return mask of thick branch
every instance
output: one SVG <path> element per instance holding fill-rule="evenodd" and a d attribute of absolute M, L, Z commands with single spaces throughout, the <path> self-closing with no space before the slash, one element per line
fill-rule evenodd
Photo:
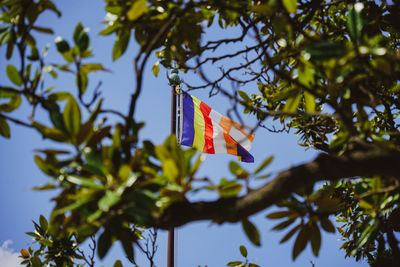
<path fill-rule="evenodd" d="M 349 178 L 366 177 L 376 175 L 397 176 L 400 172 L 400 166 L 397 161 L 400 157 L 400 151 L 381 148 L 374 145 L 357 143 L 357 150 L 352 150 L 346 154 L 341 156 L 325 154 L 321 154 L 313 160 L 307 163 L 291 168 L 280 173 L 271 181 L 258 189 L 242 197 L 225 199 L 221 199 L 211 202 L 201 202 L 191 203 L 187 201 L 175 203 L 165 210 L 163 214 L 156 218 L 155 224 L 160 228 L 166 229 L 172 226 L 180 226 L 193 221 L 210 220 L 220 223 L 227 222 L 237 222 L 247 217 L 257 213 L 287 197 L 301 187 L 312 184 L 318 181 L 327 180 L 334 181 L 343 178 Z"/>

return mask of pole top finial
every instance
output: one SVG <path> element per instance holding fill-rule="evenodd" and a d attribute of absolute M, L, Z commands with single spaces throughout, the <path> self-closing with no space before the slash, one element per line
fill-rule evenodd
<path fill-rule="evenodd" d="M 169 85 L 172 86 L 176 86 L 180 85 L 181 81 L 181 80 L 178 74 L 178 70 L 179 69 L 175 68 L 171 71 L 171 73 L 168 78 L 169 80 Z"/>

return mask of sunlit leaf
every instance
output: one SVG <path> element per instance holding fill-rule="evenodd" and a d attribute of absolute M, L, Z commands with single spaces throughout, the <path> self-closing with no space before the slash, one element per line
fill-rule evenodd
<path fill-rule="evenodd" d="M 65 179 L 71 183 L 84 187 L 86 187 L 94 189 L 103 189 L 103 186 L 94 182 L 92 179 L 81 177 L 74 175 L 70 175 Z"/>
<path fill-rule="evenodd" d="M 153 65 L 152 70 L 155 77 L 157 77 L 160 70 L 159 63 L 161 62 L 157 61 L 155 61 L 157 62 Z"/>
<path fill-rule="evenodd" d="M 133 4 L 129 10 L 127 14 L 129 20 L 133 21 L 140 17 L 140 16 L 148 10 L 147 3 L 147 1 L 145 0 L 136 0 Z"/>
<path fill-rule="evenodd" d="M 8 64 L 6 68 L 6 73 L 8 77 L 11 82 L 18 86 L 21 86 L 22 84 L 22 79 L 19 72 L 18 71 L 14 65 Z"/>
<path fill-rule="evenodd" d="M 64 109 L 63 116 L 64 121 L 66 129 L 72 135 L 70 136 L 75 136 L 78 134 L 80 127 L 81 118 L 81 114 L 79 106 L 75 99 L 72 96 L 68 101 Z"/>
<path fill-rule="evenodd" d="M 274 158 L 274 156 L 269 156 L 271 157 L 266 158 L 257 168 L 254 173 L 255 174 L 257 174 L 263 170 L 271 163 Z"/>
<path fill-rule="evenodd" d="M 295 14 L 297 10 L 297 0 L 282 0 L 284 6 L 289 13 Z"/>
<path fill-rule="evenodd" d="M 297 111 L 298 106 L 299 107 L 301 99 L 301 94 L 297 94 L 297 95 L 291 97 L 287 99 L 286 103 L 283 109 L 283 111 L 288 112 L 293 112 Z"/>

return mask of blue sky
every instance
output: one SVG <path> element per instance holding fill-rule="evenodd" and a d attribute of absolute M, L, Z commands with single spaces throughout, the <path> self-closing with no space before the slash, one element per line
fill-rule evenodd
<path fill-rule="evenodd" d="M 202 266 L 225 266 L 228 261 L 241 259 L 238 247 L 245 244 L 249 252 L 249 259 L 261 266 L 311 266 L 310 260 L 315 261 L 315 266 L 369 266 L 366 262 L 357 263 L 351 259 L 344 259 L 344 252 L 339 249 L 340 245 L 339 236 L 334 234 L 323 234 L 321 251 L 318 258 L 313 257 L 309 245 L 294 263 L 291 258 L 293 239 L 281 246 L 278 242 L 286 232 L 273 232 L 269 230 L 278 222 L 265 219 L 265 215 L 274 208 L 249 218 L 256 224 L 262 235 L 262 247 L 254 247 L 247 239 L 239 223 L 218 225 L 207 222 L 195 222 L 178 229 L 176 252 L 177 267 Z M 50 141 L 43 140 L 35 131 L 11 124 L 11 140 L 0 138 L 0 164 L 2 185 L 0 189 L 0 213 L 2 217 L 0 221 L 0 266 L 10 267 L 17 266 L 15 253 L 30 244 L 30 237 L 23 233 L 33 229 L 31 220 L 37 220 L 40 214 L 48 216 L 53 206 L 51 199 L 56 192 L 36 192 L 29 189 L 34 186 L 46 183 L 49 178 L 38 169 L 33 160 L 34 150 L 54 146 Z M 51 26 L 57 35 L 37 34 L 38 47 L 43 47 L 49 42 L 50 48 L 47 62 L 62 62 L 61 58 L 55 51 L 54 39 L 58 34 L 71 42 L 74 28 L 78 22 L 89 28 L 94 57 L 89 62 L 99 62 L 112 71 L 94 74 L 90 77 L 89 88 L 94 88 L 100 80 L 104 83 L 101 88 L 105 100 L 104 105 L 127 113 L 129 96 L 134 89 L 135 81 L 132 63 L 137 47 L 132 40 L 125 55 L 116 62 L 112 62 L 111 53 L 114 37 L 102 37 L 97 34 L 104 26 L 100 22 L 105 18 L 104 1 L 84 0 L 62 1 L 54 1 L 63 14 L 60 19 L 53 13 L 45 12 L 40 19 L 38 25 Z M 144 91 L 140 97 L 135 117 L 137 121 L 146 121 L 146 126 L 140 135 L 141 140 L 148 139 L 157 144 L 162 142 L 169 134 L 170 89 L 165 77 L 165 69 L 161 68 L 159 78 L 154 77 L 150 68 L 156 60 L 153 56 L 149 61 L 144 78 Z M 252 169 L 259 165 L 267 156 L 274 155 L 275 159 L 267 171 L 275 173 L 315 157 L 316 153 L 310 150 L 306 151 L 297 144 L 297 137 L 292 134 L 274 134 L 258 129 L 251 152 L 255 158 L 255 164 L 242 165 L 246 168 Z M 228 162 L 236 158 L 229 155 L 208 155 L 199 174 L 217 180 L 223 177 L 232 178 L 228 169 Z M 75 81 L 71 74 L 60 73 L 59 78 L 55 80 L 49 76 L 47 86 L 55 85 L 55 90 L 75 92 Z M 197 91 L 193 94 L 223 114 L 229 106 L 229 102 L 221 95 L 208 99 L 208 91 Z M 160 231 L 156 263 L 158 267 L 166 266 L 166 232 Z M 9 84 L 5 72 L 6 65 L 10 63 L 18 65 L 16 56 L 9 63 L 5 59 L 5 47 L 0 47 L 0 84 L 5 85 Z M 103 261 L 96 266 L 112 266 L 115 259 L 124 258 L 119 244 L 116 244 Z M 26 120 L 30 111 L 26 104 L 12 115 Z M 184 80 L 196 79 L 189 74 L 180 74 Z M 140 267 L 149 265 L 144 259 L 139 259 Z M 47 120 L 45 114 L 39 113 L 38 117 L 43 121 Z M 254 118 L 245 117 L 249 124 L 254 123 Z M 209 36 L 216 36 L 215 32 L 211 31 Z M 204 198 L 212 198 L 208 195 L 200 195 Z M 137 253 L 137 257 L 144 257 Z"/>

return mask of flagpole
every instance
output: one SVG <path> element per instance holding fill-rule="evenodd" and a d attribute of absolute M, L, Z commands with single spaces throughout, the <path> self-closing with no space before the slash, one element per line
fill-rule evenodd
<path fill-rule="evenodd" d="M 169 84 L 171 87 L 171 134 L 176 134 L 176 90 L 179 85 L 181 81 L 178 74 L 178 70 L 177 69 L 173 69 L 169 77 Z M 175 240 L 174 236 L 175 232 L 173 227 L 171 227 L 168 231 L 168 239 L 167 260 L 167 267 L 174 267 L 174 252 Z"/>

